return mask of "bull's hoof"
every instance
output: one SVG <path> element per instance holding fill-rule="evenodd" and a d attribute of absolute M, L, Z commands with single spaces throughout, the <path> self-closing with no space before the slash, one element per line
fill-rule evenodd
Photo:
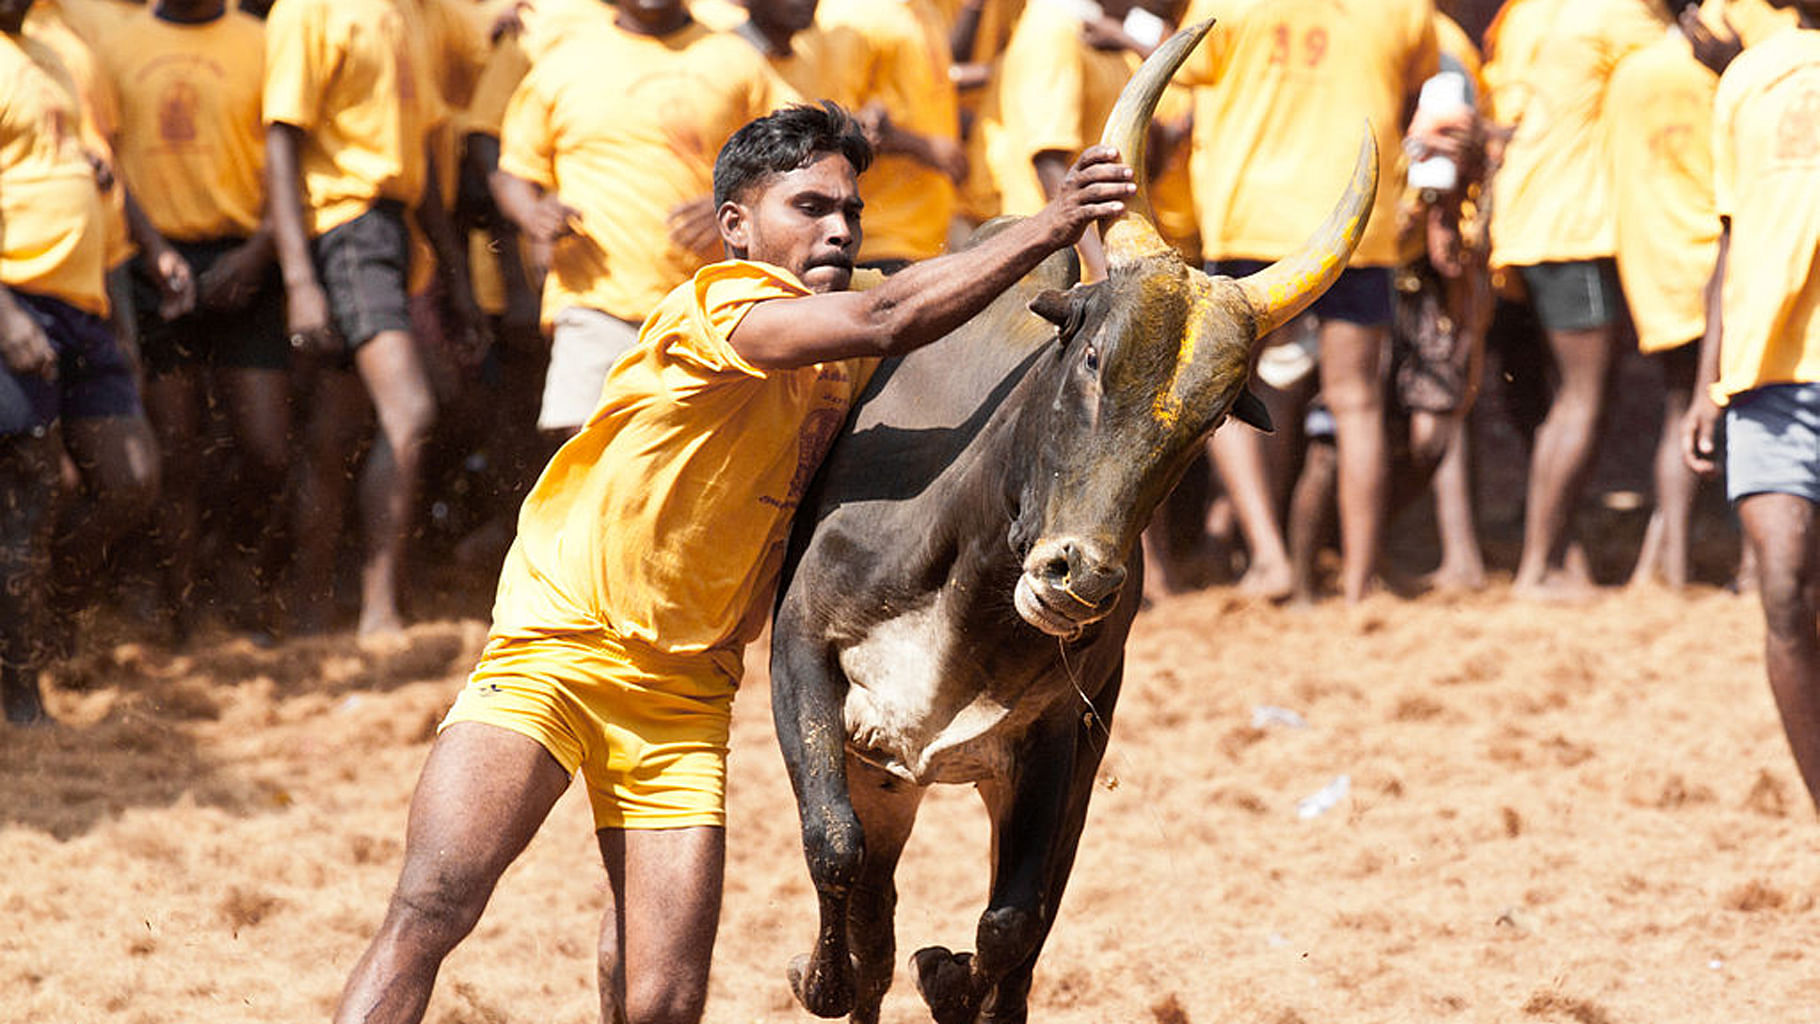
<path fill-rule="evenodd" d="M 930 947 L 918 951 L 912 958 L 917 988 L 927 1005 L 936 1024 L 973 1024 L 979 1006 L 972 990 L 972 953 L 957 954 L 944 947 Z"/>
<path fill-rule="evenodd" d="M 850 957 L 844 970 L 816 970 L 814 959 L 808 955 L 800 955 L 792 959 L 787 969 L 787 976 L 793 993 L 804 1009 L 818 1017 L 832 1019 L 848 1015 L 854 1007 L 856 969 Z"/>

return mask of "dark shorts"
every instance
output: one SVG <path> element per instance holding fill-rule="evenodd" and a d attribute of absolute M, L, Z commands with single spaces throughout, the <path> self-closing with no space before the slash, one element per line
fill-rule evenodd
<path fill-rule="evenodd" d="M 1539 321 L 1544 329 L 1552 331 L 1589 330 L 1606 326 L 1618 319 L 1623 308 L 1622 293 L 1615 260 L 1608 258 L 1590 260 L 1546 263 L 1519 267 Z"/>
<path fill-rule="evenodd" d="M 42 327 L 58 357 L 58 372 L 55 381 L 36 375 L 14 375 L 0 362 L 0 436 L 27 434 L 40 436 L 59 419 L 93 419 L 139 415 L 143 410 L 132 370 L 106 320 L 58 300 L 13 290 L 11 294 L 20 307 Z"/>
<path fill-rule="evenodd" d="M 1761 387 L 1733 396 L 1725 414 L 1725 465 L 1728 498 L 1734 502 L 1759 493 L 1789 494 L 1820 504 L 1820 384 L 1786 384 Z"/>
<path fill-rule="evenodd" d="M 170 322 L 157 315 L 160 296 L 157 284 L 139 259 L 132 264 L 133 297 L 138 321 L 142 358 L 149 375 L 162 376 L 190 366 L 283 370 L 289 366 L 289 348 L 286 336 L 284 287 L 281 272 L 273 260 L 248 304 L 232 311 L 198 310 Z M 189 264 L 195 280 L 199 280 L 220 258 L 244 242 L 231 238 L 201 242 L 175 242 L 171 243 Z"/>
<path fill-rule="evenodd" d="M 411 246 L 402 204 L 383 200 L 362 215 L 321 235 L 311 243 L 319 279 L 328 299 L 334 325 L 351 352 L 385 331 L 409 332 L 412 326 L 408 298 Z"/>
<path fill-rule="evenodd" d="M 1383 267 L 1357 267 L 1345 269 L 1334 283 L 1308 310 L 1323 320 L 1343 321 L 1365 327 L 1381 327 L 1391 325 L 1393 318 L 1393 287 L 1391 269 Z M 1240 278 L 1253 274 L 1269 265 L 1267 261 L 1244 259 L 1226 259 L 1207 263 L 1205 269 L 1208 274 Z"/>
<path fill-rule="evenodd" d="M 1424 259 L 1400 271 L 1397 280 L 1396 307 L 1391 336 L 1391 372 L 1396 403 L 1403 411 L 1442 414 L 1455 412 L 1464 406 L 1470 389 L 1469 373 L 1473 356 L 1471 341 L 1449 313 L 1445 282 Z"/>

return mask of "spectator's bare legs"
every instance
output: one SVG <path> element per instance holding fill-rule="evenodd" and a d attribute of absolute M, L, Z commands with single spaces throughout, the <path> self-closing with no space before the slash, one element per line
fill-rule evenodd
<path fill-rule="evenodd" d="M 431 382 L 409 332 L 388 331 L 378 334 L 355 352 L 356 368 L 372 400 L 378 421 L 378 435 L 362 472 L 359 495 L 365 550 L 362 572 L 362 600 L 359 635 L 367 639 L 401 632 L 404 624 L 399 608 L 399 584 L 420 483 L 424 452 L 436 412 Z"/>
<path fill-rule="evenodd" d="M 598 838 L 609 876 L 612 903 L 601 928 L 599 958 L 603 1021 L 627 1024 L 695 1024 L 701 1020 L 720 909 L 725 856 L 725 831 L 717 826 L 657 830 L 602 830 Z"/>
<path fill-rule="evenodd" d="M 1816 587 L 1820 582 L 1820 557 L 1816 550 L 1816 506 L 1805 499 L 1788 494 L 1764 493 L 1746 497 L 1736 505 L 1747 541 L 1756 554 L 1761 598 L 1766 620 L 1766 664 L 1769 681 L 1795 761 L 1812 800 L 1820 807 L 1820 633 L 1816 627 Z"/>
<path fill-rule="evenodd" d="M 158 446 L 150 425 L 142 415 L 67 420 L 61 425 L 65 447 L 82 481 L 83 491 L 58 520 L 52 544 L 52 585 L 73 584 L 72 593 L 86 596 L 89 583 L 96 579 L 108 545 L 141 520 L 157 500 L 160 487 Z"/>
<path fill-rule="evenodd" d="M 1472 493 L 1470 459 L 1471 436 L 1469 423 L 1461 423 L 1433 476 L 1436 520 L 1441 549 L 1441 562 L 1428 579 L 1430 585 L 1442 591 L 1477 590 L 1485 586 L 1485 568 L 1478 538 Z"/>
<path fill-rule="evenodd" d="M 1594 453 L 1617 353 L 1617 331 L 1610 324 L 1588 330 L 1547 330 L 1545 334 L 1556 370 L 1555 395 L 1546 417 L 1535 433 L 1526 504 L 1523 550 L 1512 590 L 1524 596 L 1580 596 L 1592 586 L 1579 561 L 1566 558 L 1569 522 Z"/>
<path fill-rule="evenodd" d="M 1293 578 L 1274 491 L 1266 463 L 1263 434 L 1246 424 L 1230 421 L 1217 430 L 1208 443 L 1209 451 L 1232 504 L 1247 546 L 1249 565 L 1239 584 L 1240 588 L 1275 601 L 1287 598 L 1292 592 Z M 1254 383 L 1254 389 L 1264 398 L 1279 429 L 1286 423 L 1266 394 L 1279 392 Z"/>
<path fill-rule="evenodd" d="M 188 637 L 192 623 L 190 598 L 200 518 L 199 493 L 201 472 L 202 394 L 200 369 L 191 366 L 145 380 L 142 393 L 146 411 L 161 453 L 162 494 L 161 513 L 151 525 L 157 560 L 163 611 L 174 639 L 180 643 Z"/>
<path fill-rule="evenodd" d="M 1686 464 L 1681 451 L 1681 425 L 1690 403 L 1697 369 L 1697 344 L 1664 352 L 1658 357 L 1663 368 L 1665 389 L 1661 438 L 1655 452 L 1654 471 L 1656 502 L 1630 582 L 1631 587 L 1659 582 L 1676 589 L 1685 586 L 1689 575 L 1689 525 L 1699 479 Z"/>
<path fill-rule="evenodd" d="M 407 1024 L 421 1020 L 442 960 L 474 928 L 502 872 L 522 851 L 569 784 L 569 775 L 540 744 L 516 733 L 480 723 L 456 723 L 444 731 L 434 744 L 412 798 L 403 869 L 379 930 L 349 977 L 334 1017 L 335 1024 Z"/>
<path fill-rule="evenodd" d="M 294 520 L 292 628 L 303 636 L 325 632 L 331 625 L 337 549 L 342 535 L 348 493 L 359 443 L 367 431 L 370 406 L 359 380 L 351 373 L 325 366 L 319 358 L 299 353 L 297 372 L 303 378 L 304 432 Z"/>
<path fill-rule="evenodd" d="M 235 516 L 244 520 L 247 529 L 230 531 L 236 542 L 252 554 L 258 592 L 267 596 L 282 569 L 284 510 L 288 508 L 288 497 L 292 419 L 289 376 L 284 370 L 242 368 L 219 370 L 215 377 L 222 391 L 240 454 L 240 478 L 236 483 Z"/>
<path fill-rule="evenodd" d="M 61 447 L 55 430 L 43 437 L 17 436 L 0 437 L 0 699 L 7 724 L 34 725 L 49 721 L 43 707 L 37 676 L 44 660 L 38 627 L 44 583 L 49 569 L 49 543 L 58 484 Z"/>
<path fill-rule="evenodd" d="M 1338 458 L 1335 444 L 1325 440 L 1311 440 L 1305 447 L 1303 466 L 1293 489 L 1290 506 L 1289 544 L 1294 578 L 1294 600 L 1299 603 L 1312 603 L 1317 597 L 1315 570 L 1318 554 L 1322 545 L 1331 532 L 1338 474 Z"/>
<path fill-rule="evenodd" d="M 1321 356 L 1319 364 L 1323 397 L 1335 419 L 1338 448 L 1338 489 L 1342 550 L 1341 590 L 1347 602 L 1356 602 L 1364 598 L 1375 576 L 1387 510 L 1389 469 L 1384 420 L 1382 365 L 1388 337 L 1387 328 L 1365 327 L 1343 321 L 1329 321 L 1321 327 Z"/>

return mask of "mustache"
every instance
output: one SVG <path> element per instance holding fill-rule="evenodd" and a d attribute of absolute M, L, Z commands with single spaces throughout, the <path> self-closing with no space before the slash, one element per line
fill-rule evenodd
<path fill-rule="evenodd" d="M 805 271 L 821 267 L 831 267 L 845 270 L 851 272 L 854 268 L 854 261 L 852 257 L 844 253 L 833 253 L 818 257 L 812 257 L 805 266 Z"/>

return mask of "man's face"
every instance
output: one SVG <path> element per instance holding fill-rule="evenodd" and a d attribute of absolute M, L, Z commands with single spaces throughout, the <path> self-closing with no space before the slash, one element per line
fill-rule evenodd
<path fill-rule="evenodd" d="M 855 171 L 844 155 L 824 154 L 807 166 L 775 176 L 745 202 L 729 201 L 720 210 L 721 235 L 728 246 L 748 259 L 787 268 L 816 294 L 847 289 L 861 238 L 860 213 L 862 206 Z"/>
<path fill-rule="evenodd" d="M 819 0 L 749 0 L 748 9 L 753 20 L 762 26 L 779 28 L 790 33 L 803 32 L 813 25 Z"/>
<path fill-rule="evenodd" d="M 681 19 L 684 6 L 683 0 L 615 0 L 622 16 L 642 27 L 650 29 L 668 27 Z"/>

